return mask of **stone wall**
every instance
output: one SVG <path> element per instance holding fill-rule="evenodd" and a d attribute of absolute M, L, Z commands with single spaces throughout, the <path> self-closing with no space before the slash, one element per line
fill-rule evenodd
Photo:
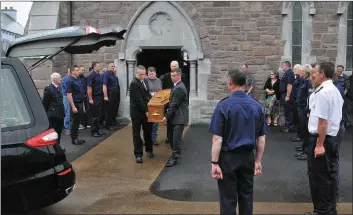
<path fill-rule="evenodd" d="M 201 39 L 204 56 L 211 60 L 212 68 L 212 73 L 209 78 L 208 83 L 208 100 L 218 100 L 227 96 L 227 90 L 225 84 L 225 75 L 227 70 L 231 68 L 238 68 L 244 63 L 249 64 L 250 71 L 254 76 L 256 80 L 256 87 L 255 96 L 259 99 L 263 99 L 263 94 L 262 89 L 264 82 L 270 71 L 278 68 L 283 51 L 284 41 L 281 40 L 281 27 L 282 23 L 281 14 L 281 2 L 178 2 L 195 24 Z M 97 28 L 113 25 L 120 25 L 126 27 L 138 8 L 142 6 L 144 2 L 73 2 L 74 11 L 73 20 L 73 25 L 90 25 Z M 84 64 L 87 70 L 92 61 L 97 61 L 102 62 L 104 68 L 108 62 L 112 62 L 119 56 L 121 41 L 114 47 L 104 47 L 94 54 L 76 55 L 73 56 L 73 64 Z M 61 2 L 60 26 L 65 28 L 68 24 L 68 2 Z M 56 70 L 67 71 L 66 59 L 57 57 L 58 63 L 55 63 Z"/>
<path fill-rule="evenodd" d="M 339 17 L 337 14 L 338 2 L 315 2 L 316 14 L 313 18 L 312 24 L 313 34 L 313 38 L 311 55 L 316 56 L 317 62 L 324 61 L 328 61 L 335 62 L 337 55 L 339 24 Z"/>

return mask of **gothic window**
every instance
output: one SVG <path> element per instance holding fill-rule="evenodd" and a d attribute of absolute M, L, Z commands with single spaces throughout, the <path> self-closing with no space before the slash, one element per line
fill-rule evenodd
<path fill-rule="evenodd" d="M 353 53 L 352 45 L 352 41 L 353 33 L 352 35 L 353 21 L 353 3 L 351 2 L 350 2 L 347 9 L 347 36 L 346 61 L 346 71 L 352 71 L 352 62 L 353 56 L 352 51 Z"/>
<path fill-rule="evenodd" d="M 292 9 L 292 65 L 299 64 L 301 64 L 302 48 L 302 7 L 300 2 L 295 2 Z"/>

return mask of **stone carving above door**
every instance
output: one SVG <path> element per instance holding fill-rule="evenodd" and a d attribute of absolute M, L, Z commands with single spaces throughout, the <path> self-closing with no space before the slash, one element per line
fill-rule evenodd
<path fill-rule="evenodd" d="M 172 19 L 168 13 L 160 11 L 155 13 L 154 13 L 149 20 L 149 28 L 152 34 L 156 36 L 164 36 L 169 33 L 172 28 Z"/>

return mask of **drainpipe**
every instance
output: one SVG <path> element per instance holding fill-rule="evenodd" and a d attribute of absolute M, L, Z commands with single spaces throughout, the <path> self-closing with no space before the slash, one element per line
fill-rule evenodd
<path fill-rule="evenodd" d="M 69 26 L 72 26 L 73 24 L 73 1 L 69 1 L 69 12 L 68 16 Z M 72 54 L 69 54 L 69 67 L 72 66 L 73 62 L 73 58 Z"/>

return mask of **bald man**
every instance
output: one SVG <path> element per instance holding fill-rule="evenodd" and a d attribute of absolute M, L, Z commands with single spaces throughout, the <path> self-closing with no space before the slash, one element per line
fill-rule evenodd
<path fill-rule="evenodd" d="M 59 86 L 61 84 L 62 78 L 61 80 L 61 75 L 58 73 L 53 73 L 51 76 L 51 84 L 46 86 L 44 90 L 43 98 L 42 102 L 45 110 L 47 114 L 49 121 L 49 127 L 54 129 L 58 134 L 58 142 L 56 143 L 60 144 L 61 136 L 62 131 L 64 123 L 64 117 L 65 113 L 63 101 L 63 97 Z"/>

